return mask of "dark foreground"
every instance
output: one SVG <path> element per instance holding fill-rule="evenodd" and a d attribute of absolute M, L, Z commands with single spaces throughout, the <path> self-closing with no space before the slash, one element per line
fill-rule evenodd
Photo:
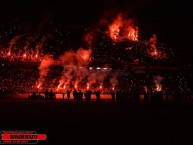
<path fill-rule="evenodd" d="M 75 144 L 82 144 L 91 145 L 95 144 L 102 145 L 100 144 L 110 145 L 114 144 L 121 145 L 131 145 L 138 144 L 143 145 L 150 144 L 154 145 L 158 144 L 163 145 L 167 144 L 171 145 L 178 144 L 193 144 L 193 104 L 183 105 L 168 104 L 162 105 L 128 104 L 122 104 L 115 102 L 108 101 L 99 103 L 95 102 L 90 102 L 90 104 L 72 102 L 66 102 L 62 100 L 57 100 L 46 102 L 43 100 L 0 100 L 0 130 L 35 130 L 39 133 L 43 133 L 47 134 L 47 141 L 39 141 L 38 144 L 62 144 L 66 145 Z"/>

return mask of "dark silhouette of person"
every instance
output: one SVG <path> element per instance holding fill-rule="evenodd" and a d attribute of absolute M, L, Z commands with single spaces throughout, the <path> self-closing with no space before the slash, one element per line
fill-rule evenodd
<path fill-rule="evenodd" d="M 99 90 L 98 89 L 95 93 L 97 101 L 100 101 L 100 97 L 101 91 Z"/>
<path fill-rule="evenodd" d="M 77 93 L 77 101 L 80 101 L 80 97 L 81 93 L 80 95 L 80 90 L 78 90 Z"/>
<path fill-rule="evenodd" d="M 67 90 L 67 99 L 69 102 L 71 90 Z"/>
<path fill-rule="evenodd" d="M 47 89 L 46 89 L 45 93 L 44 91 L 45 99 L 47 101 L 49 97 L 49 93 Z"/>
<path fill-rule="evenodd" d="M 43 97 L 39 92 L 38 95 L 37 94 L 36 99 L 42 99 Z"/>
<path fill-rule="evenodd" d="M 115 99 L 115 91 L 112 91 L 111 93 L 112 101 L 116 100 Z"/>
<path fill-rule="evenodd" d="M 160 91 L 158 93 L 158 103 L 161 104 L 163 103 L 163 93 L 164 92 Z"/>
<path fill-rule="evenodd" d="M 49 93 L 49 99 L 53 100 L 54 99 L 54 95 L 55 95 L 53 91 L 51 90 Z"/>
<path fill-rule="evenodd" d="M 62 96 L 63 101 L 64 99 L 65 93 L 63 91 Z"/>
<path fill-rule="evenodd" d="M 53 92 L 53 99 L 56 99 L 56 93 Z"/>
<path fill-rule="evenodd" d="M 78 100 L 82 101 L 83 97 L 83 92 L 80 90 L 79 89 L 78 96 Z"/>
<path fill-rule="evenodd" d="M 121 92 L 122 91 L 118 90 L 116 96 L 116 100 L 119 101 L 120 101 L 121 96 Z"/>
<path fill-rule="evenodd" d="M 89 90 L 88 89 L 85 93 L 86 102 L 90 102 L 91 98 L 91 96 L 92 92 Z"/>
<path fill-rule="evenodd" d="M 128 98 L 126 90 L 121 90 L 120 93 L 120 101 L 121 103 L 125 103 L 127 100 L 127 96 Z"/>
<path fill-rule="evenodd" d="M 151 103 L 157 103 L 158 98 L 157 91 L 156 91 L 152 93 L 152 96 Z"/>
<path fill-rule="evenodd" d="M 76 89 L 73 91 L 73 95 L 75 102 L 78 98 L 78 93 Z"/>
<path fill-rule="evenodd" d="M 123 100 L 124 104 L 125 102 L 129 102 L 130 101 L 129 94 L 130 96 L 129 91 L 125 90 L 124 89 L 123 93 L 122 97 L 123 95 Z"/>
<path fill-rule="evenodd" d="M 154 103 L 155 98 L 154 97 L 154 92 L 152 92 L 149 94 L 150 102 L 150 103 Z"/>
<path fill-rule="evenodd" d="M 149 103 L 150 97 L 149 93 L 147 92 L 145 92 L 144 95 L 144 101 L 145 103 Z"/>
<path fill-rule="evenodd" d="M 153 96 L 152 100 L 153 98 L 152 103 L 161 104 L 163 101 L 163 95 L 162 91 L 156 91 L 154 92 L 152 98 Z"/>
<path fill-rule="evenodd" d="M 87 103 L 88 101 L 88 97 L 89 93 L 88 95 L 88 89 L 84 94 L 84 96 Z"/>
<path fill-rule="evenodd" d="M 32 93 L 31 99 L 36 99 L 37 95 L 36 97 L 36 92 L 34 90 Z"/>

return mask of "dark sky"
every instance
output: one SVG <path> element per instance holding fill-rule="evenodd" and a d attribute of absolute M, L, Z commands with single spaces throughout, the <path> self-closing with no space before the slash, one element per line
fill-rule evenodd
<path fill-rule="evenodd" d="M 42 20 L 46 20 L 46 22 L 52 22 L 64 25 L 92 25 L 96 24 L 101 18 L 110 15 L 116 15 L 116 13 L 123 12 L 132 17 L 136 17 L 138 21 L 139 27 L 139 31 L 141 39 L 145 39 L 149 38 L 153 34 L 157 34 L 158 39 L 170 45 L 180 52 L 183 51 L 189 51 L 193 52 L 192 33 L 193 35 L 193 8 L 189 0 L 178 1 L 160 0 L 89 0 L 69 0 L 71 1 L 63 0 L 55 0 L 51 1 L 41 0 L 1 0 L 0 5 L 0 23 L 8 24 L 8 22 L 13 21 L 24 23 L 28 23 L 39 24 Z"/>

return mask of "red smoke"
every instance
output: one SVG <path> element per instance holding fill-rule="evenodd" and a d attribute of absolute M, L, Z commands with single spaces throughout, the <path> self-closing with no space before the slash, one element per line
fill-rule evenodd
<path fill-rule="evenodd" d="M 49 69 L 49 68 L 53 63 L 54 65 L 54 61 L 51 55 L 45 55 L 43 59 L 40 64 L 39 69 L 39 76 L 40 76 L 38 80 L 38 84 L 40 88 L 43 84 L 47 75 L 48 75 Z"/>
<path fill-rule="evenodd" d="M 128 19 L 124 18 L 122 14 L 119 14 L 109 26 L 109 35 L 113 41 L 118 42 L 122 41 L 126 39 L 130 40 L 131 41 L 138 41 L 138 28 L 135 23 L 134 19 Z"/>

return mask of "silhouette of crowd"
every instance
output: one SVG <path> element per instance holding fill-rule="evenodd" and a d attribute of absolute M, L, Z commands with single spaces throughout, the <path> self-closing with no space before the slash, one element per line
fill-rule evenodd
<path fill-rule="evenodd" d="M 38 91 L 38 93 L 34 91 L 33 90 L 32 95 L 29 95 L 28 98 L 34 100 L 40 99 L 51 100 L 55 99 L 56 97 L 55 93 L 51 90 L 51 91 L 46 90 L 44 93 L 44 95 L 41 95 Z"/>

